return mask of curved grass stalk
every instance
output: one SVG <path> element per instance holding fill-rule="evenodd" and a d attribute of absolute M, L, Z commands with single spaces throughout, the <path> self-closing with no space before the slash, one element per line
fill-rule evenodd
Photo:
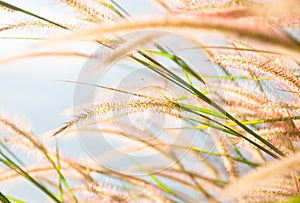
<path fill-rule="evenodd" d="M 277 160 L 267 164 L 258 168 L 246 175 L 237 180 L 233 183 L 228 186 L 222 193 L 223 197 L 236 197 L 250 190 L 251 187 L 273 177 L 279 177 L 285 174 L 289 174 L 292 171 L 299 170 L 300 162 L 300 153 L 296 153 L 291 155 L 280 160 Z"/>
<path fill-rule="evenodd" d="M 238 36 L 243 36 L 243 38 L 250 39 L 273 47 L 279 48 L 278 52 L 280 53 L 289 55 L 299 61 L 298 54 L 300 47 L 293 41 L 275 32 L 258 28 L 251 25 L 241 25 L 237 24 L 232 20 L 227 20 L 222 18 L 209 16 L 204 15 L 179 15 L 169 16 L 165 18 L 158 17 L 150 20 L 146 19 L 137 20 L 133 22 L 124 20 L 97 28 L 85 31 L 72 35 L 51 40 L 51 43 L 55 42 L 57 43 L 70 40 L 78 40 L 91 37 L 92 36 L 99 36 L 113 33 L 135 31 L 147 29 L 157 29 L 167 31 L 177 32 L 181 35 L 183 31 L 189 30 L 202 31 L 209 31 L 213 30 L 225 34 L 240 37 Z"/>

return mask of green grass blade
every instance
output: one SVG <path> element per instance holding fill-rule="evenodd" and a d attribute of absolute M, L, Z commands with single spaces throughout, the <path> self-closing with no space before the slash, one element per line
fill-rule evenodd
<path fill-rule="evenodd" d="M 12 203 L 8 200 L 10 199 L 6 199 L 8 198 L 0 192 L 0 201 L 4 203 Z"/>
<path fill-rule="evenodd" d="M 202 78 L 212 78 L 227 79 L 228 79 L 232 80 L 237 79 L 251 80 L 255 81 L 270 80 L 270 78 L 260 78 L 254 77 L 256 78 L 251 78 L 244 76 L 230 76 L 226 75 L 222 76 L 206 75 L 202 75 Z"/>
<path fill-rule="evenodd" d="M 130 17 L 130 14 L 124 9 L 123 8 L 123 7 L 119 5 L 116 1 L 112 0 L 109 1 L 113 4 L 111 5 L 115 5 L 115 8 L 119 9 L 121 11 L 128 17 Z M 123 14 L 122 16 L 124 16 Z"/>
<path fill-rule="evenodd" d="M 37 187 L 57 203 L 61 203 L 63 201 L 60 201 L 58 197 L 43 185 L 42 184 L 38 182 L 26 172 L 19 166 L 10 159 L 1 151 L 0 150 L 0 155 L 5 158 L 0 158 L 0 162 L 1 162 L 4 164 L 8 167 L 15 171 L 21 175 L 30 182 Z"/>
<path fill-rule="evenodd" d="M 188 148 L 191 150 L 196 151 L 198 152 L 207 154 L 220 157 L 221 155 L 219 153 L 215 152 L 202 149 L 201 149 L 197 147 L 192 146 Z M 237 157 L 232 157 L 233 159 L 234 160 L 238 162 L 246 164 L 252 167 L 254 167 L 259 166 L 259 164 L 249 161 L 246 159 L 241 158 Z"/>
<path fill-rule="evenodd" d="M 205 82 L 202 77 L 201 77 L 193 71 L 187 63 L 182 59 L 176 55 L 174 54 L 172 54 L 167 51 L 162 47 L 159 45 L 155 45 L 162 51 L 151 50 L 147 50 L 147 52 L 148 52 L 159 55 L 164 56 L 172 60 L 173 61 L 182 68 L 182 70 L 187 72 L 189 73 L 197 79 L 202 83 L 205 84 Z"/>
<path fill-rule="evenodd" d="M 20 165 L 25 165 L 11 150 L 6 146 L 2 143 L 0 143 L 0 144 L 10 156 L 16 160 Z"/>
<path fill-rule="evenodd" d="M 296 116 L 292 117 L 281 117 L 279 118 L 265 119 L 256 120 L 246 121 L 241 122 L 245 125 L 252 125 L 265 123 L 272 122 L 284 121 L 299 120 L 300 118 L 300 116 Z M 226 126 L 235 126 L 238 124 L 234 123 L 229 123 L 231 124 L 226 124 Z"/>
<path fill-rule="evenodd" d="M 6 198 L 15 203 L 28 203 L 28 202 L 14 198 L 6 195 Z"/>
<path fill-rule="evenodd" d="M 193 110 L 201 112 L 209 115 L 214 116 L 225 119 L 228 119 L 228 117 L 227 117 L 221 113 L 219 112 L 218 112 L 208 109 L 197 106 L 190 105 L 181 103 L 179 103 L 180 106 Z"/>
<path fill-rule="evenodd" d="M 59 151 L 57 139 L 55 138 L 56 153 L 57 169 L 58 170 L 60 171 L 61 167 L 60 169 L 60 164 Z M 60 197 L 62 201 L 64 200 L 63 197 L 63 192 L 62 183 L 62 179 L 60 175 L 58 177 L 59 190 L 60 192 Z"/>
<path fill-rule="evenodd" d="M 141 51 L 137 52 L 139 53 L 147 59 L 152 63 L 153 63 L 157 66 L 154 66 L 139 59 L 135 57 L 131 57 L 133 58 L 137 61 L 159 74 L 169 80 L 178 85 L 189 92 L 195 95 L 199 98 L 207 103 L 219 111 L 247 132 L 259 140 L 268 147 L 275 151 L 277 153 L 282 156 L 286 155 L 277 148 L 266 140 L 264 139 L 242 123 L 230 114 L 216 103 L 210 99 L 202 93 L 172 72 L 158 62 L 153 59 L 152 58 Z M 206 118 L 211 121 L 216 123 L 233 132 L 236 136 L 241 137 L 260 149 L 271 156 L 275 158 L 278 158 L 278 156 L 269 150 L 256 143 L 250 139 L 228 127 L 216 121 L 211 119 L 208 117 L 186 108 L 184 109 L 186 110 L 199 115 L 204 118 Z M 158 68 L 158 67 L 163 70 L 161 72 Z"/>
<path fill-rule="evenodd" d="M 59 177 L 64 184 L 65 186 L 68 190 L 72 196 L 75 202 L 78 203 L 78 201 L 73 192 L 71 189 L 71 188 L 68 182 L 61 172 L 60 169 L 55 163 L 53 159 L 50 154 L 46 153 L 48 154 L 45 154 L 47 158 L 53 166 L 54 168 L 57 172 L 59 176 Z"/>
<path fill-rule="evenodd" d="M 278 156 L 272 152 L 260 145 L 248 138 L 236 131 L 221 123 L 202 114 L 198 112 L 193 111 L 193 110 L 182 107 L 180 108 L 182 108 L 189 112 L 193 113 L 209 120 L 219 125 L 223 128 L 227 129 L 227 130 L 231 131 L 231 134 L 242 138 L 246 140 L 263 151 L 271 156 L 275 158 L 278 158 Z M 224 132 L 226 131 L 221 130 Z"/>
<path fill-rule="evenodd" d="M 170 81 L 177 85 L 183 89 L 191 93 L 193 93 L 190 90 L 185 87 L 175 80 L 159 70 L 157 67 L 150 64 L 133 56 L 130 58 L 132 58 L 136 61 L 148 68 L 165 78 Z"/>
<path fill-rule="evenodd" d="M 47 22 L 62 28 L 64 29 L 68 29 L 68 28 L 64 26 L 50 20 L 42 17 L 36 14 L 30 12 L 26 10 L 20 8 L 11 4 L 4 2 L 5 1 L 0 1 L 0 5 L 4 6 L 10 9 L 21 12 L 23 13 L 34 17 Z"/>
<path fill-rule="evenodd" d="M 102 0 L 98 0 L 99 3 L 104 6 L 108 8 L 116 14 L 121 17 L 124 17 L 124 15 L 120 12 L 111 4 L 107 2 Z"/>
<path fill-rule="evenodd" d="M 212 100 L 210 99 L 195 88 L 192 86 L 191 86 L 185 81 L 178 77 L 178 82 L 179 82 L 184 86 L 190 89 L 196 96 L 210 105 L 219 111 L 227 117 L 234 122 L 240 127 L 248 133 L 250 134 L 259 140 L 271 149 L 273 150 L 281 156 L 285 156 L 285 154 L 276 147 L 264 139 L 249 128 L 245 125 L 243 124 L 237 119 L 230 114 L 220 106 Z M 167 72 L 172 75 L 175 79 L 176 77 L 177 76 L 173 73 L 169 71 Z M 272 153 L 270 155 L 274 157 L 275 158 L 277 158 L 277 156 Z M 165 69 L 162 65 L 161 68 Z M 249 141 L 248 137 L 247 140 Z"/>
<path fill-rule="evenodd" d="M 244 124 L 245 125 L 250 125 L 261 124 L 271 122 L 285 121 L 300 120 L 300 116 L 296 116 L 294 117 L 284 117 L 268 119 L 253 120 L 249 121 L 242 121 L 240 122 Z M 193 129 L 191 128 L 200 129 L 206 129 L 210 127 L 209 125 L 205 126 L 194 126 L 189 128 Z M 229 124 L 225 124 L 225 126 L 230 127 L 237 126 L 237 124 L 235 123 L 227 123 Z M 202 122 L 201 124 L 203 124 Z"/>

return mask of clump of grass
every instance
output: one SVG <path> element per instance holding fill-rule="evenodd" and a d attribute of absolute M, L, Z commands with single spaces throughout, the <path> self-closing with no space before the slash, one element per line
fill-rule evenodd
<path fill-rule="evenodd" d="M 181 95 L 177 98 L 171 98 L 148 84 L 148 88 L 154 90 L 149 96 L 119 89 L 91 84 L 95 87 L 132 96 L 128 101 L 105 101 L 100 99 L 86 107 L 79 106 L 80 110 L 74 118 L 58 129 L 54 129 L 49 140 L 43 142 L 29 130 L 25 130 L 6 116 L 0 115 L 1 136 L 0 161 L 5 168 L 1 168 L 0 184 L 22 177 L 31 183 L 54 202 L 183 202 L 221 202 L 228 201 L 253 202 L 295 201 L 300 196 L 299 171 L 299 144 L 300 128 L 298 124 L 300 117 L 300 100 L 299 60 L 300 42 L 298 37 L 290 33 L 291 28 L 299 29 L 300 16 L 296 10 L 299 6 L 296 1 L 278 1 L 273 5 L 267 2 L 237 0 L 227 1 L 153 1 L 162 8 L 164 13 L 160 16 L 137 18 L 131 16 L 114 1 L 95 1 L 61 0 L 60 3 L 73 9 L 76 14 L 58 22 L 48 19 L 0 0 L 0 9 L 12 15 L 15 11 L 34 18 L 0 27 L 0 32 L 6 34 L 10 29 L 20 33 L 25 28 L 35 32 L 44 29 L 67 31 L 67 35 L 60 37 L 49 36 L 50 40 L 44 44 L 46 48 L 55 44 L 66 46 L 66 50 L 28 53 L 0 60 L 1 65 L 17 60 L 56 55 L 60 57 L 76 56 L 88 59 L 88 55 L 68 50 L 68 42 L 83 40 L 87 43 L 100 48 L 104 46 L 112 50 L 113 54 L 104 60 L 93 69 L 93 74 L 113 62 L 116 58 L 127 57 L 131 63 L 152 71 L 162 79 L 172 83 Z M 162 163 L 156 163 L 151 166 L 132 161 L 143 171 L 148 173 L 144 176 L 136 176 L 119 172 L 96 165 L 90 160 L 77 159 L 73 160 L 65 156 L 56 143 L 55 149 L 47 144 L 63 138 L 62 134 L 70 136 L 76 134 L 75 126 L 82 132 L 99 135 L 106 134 L 112 138 L 123 138 L 139 145 L 125 146 L 122 150 L 129 153 L 137 152 L 145 148 L 155 151 L 175 163 L 161 171 Z M 208 60 L 223 74 L 218 76 L 200 75 L 198 69 L 202 67 L 190 67 L 188 62 L 176 55 L 173 49 L 155 41 L 162 35 L 149 35 L 126 43 L 126 39 L 110 36 L 119 36 L 125 32 L 138 31 L 145 29 L 156 29 L 183 34 L 207 54 Z M 123 123 L 129 131 L 123 131 L 112 126 L 113 121 L 121 117 L 149 112 L 166 116 L 169 120 L 175 123 L 179 121 L 185 125 L 176 127 L 168 127 L 161 129 L 171 138 L 180 133 L 186 136 L 175 143 L 159 138 L 155 138 L 151 131 L 139 130 L 134 126 Z M 207 46 L 197 35 L 204 33 L 214 32 L 222 36 L 226 46 L 215 44 Z M 28 166 L 25 161 L 19 159 L 19 152 L 15 149 L 30 152 L 30 156 L 39 157 L 34 165 Z M 0 192 L 0 200 L 4 202 L 23 202 Z M 153 49 L 144 49 L 144 44 L 153 44 Z M 191 145 L 187 142 L 193 135 L 196 139 Z M 208 140 L 203 147 L 199 138 Z M 211 82 L 208 78 L 216 78 L 218 82 Z M 153 138 L 146 141 L 140 138 Z M 82 85 L 88 84 L 78 81 Z M 101 124 L 101 128 L 94 127 Z M 181 156 L 184 150 L 185 156 Z"/>

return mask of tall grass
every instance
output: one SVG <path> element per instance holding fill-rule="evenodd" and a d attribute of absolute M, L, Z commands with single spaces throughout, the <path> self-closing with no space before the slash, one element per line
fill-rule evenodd
<path fill-rule="evenodd" d="M 242 0 L 222 1 L 191 1 L 187 0 L 165 1 L 155 0 L 151 1 L 162 14 L 150 16 L 132 16 L 115 1 L 90 0 L 90 1 L 68 0 L 57 1 L 74 12 L 64 22 L 45 18 L 40 14 L 36 14 L 0 0 L 0 12 L 12 16 L 16 13 L 21 13 L 25 20 L 21 19 L 13 23 L 0 27 L 0 33 L 10 39 L 15 32 L 21 35 L 24 29 L 40 32 L 44 29 L 59 32 L 54 35 L 49 34 L 42 37 L 41 49 L 37 51 L 0 59 L 1 65 L 19 60 L 33 60 L 38 57 L 51 56 L 63 57 L 99 58 L 100 62 L 89 72 L 96 75 L 117 59 L 125 58 L 126 62 L 151 71 L 159 81 L 166 81 L 169 90 L 177 95 L 171 95 L 166 91 L 144 80 L 146 88 L 138 92 L 129 90 L 139 89 L 140 83 L 131 83 L 120 87 L 111 87 L 80 81 L 66 81 L 81 86 L 93 87 L 102 93 L 91 103 L 74 107 L 74 118 L 50 132 L 47 141 L 38 138 L 28 129 L 0 113 L 1 138 L 0 160 L 2 164 L 0 176 L 1 188 L 14 179 L 27 180 L 54 202 L 297 202 L 300 198 L 299 170 L 300 112 L 300 66 L 300 39 L 296 32 L 299 28 L 300 17 L 299 13 L 300 5 L 296 0 L 271 2 Z M 85 160 L 80 158 L 73 160 L 62 153 L 59 147 L 50 147 L 49 143 L 57 143 L 62 137 L 76 135 L 85 136 L 104 136 L 110 140 L 122 140 L 129 144 L 119 149 L 123 154 L 139 153 L 144 149 L 161 155 L 162 161 L 156 163 L 131 159 L 131 173 L 124 173 L 122 166 L 123 162 L 115 155 L 115 151 L 101 154 L 102 159 L 118 162 L 119 171 L 96 164 L 91 159 Z M 166 36 L 154 30 L 171 32 L 190 40 L 196 46 L 189 49 L 199 49 L 205 53 L 211 68 L 218 70 L 219 75 L 208 75 L 200 71 L 201 67 L 191 67 L 190 62 L 176 54 L 172 46 L 167 46 L 163 43 L 157 43 L 157 39 Z M 69 44 L 74 41 L 110 50 L 110 55 L 101 60 L 101 55 L 90 56 L 77 48 L 70 50 Z M 149 129 L 138 128 L 132 123 L 125 123 L 126 119 L 133 119 L 148 127 L 150 121 L 141 117 L 147 113 L 155 118 L 161 118 Z M 145 29 L 152 30 L 152 34 L 140 36 L 128 42 L 124 33 L 140 31 Z M 0 193 L 0 202 L 26 202 L 26 196 L 22 200 L 14 198 L 9 194 Z M 29 165 L 24 160 L 20 160 L 20 150 L 30 154 L 36 158 L 36 162 Z M 220 37 L 210 45 L 199 36 L 212 34 Z M 158 127 L 167 137 L 155 137 L 154 129 Z M 161 125 L 163 119 L 172 124 L 167 126 Z M 52 47 L 64 47 L 58 51 Z M 175 142 L 171 139 L 180 135 Z M 120 99 L 114 95 L 124 95 Z M 151 48 L 145 46 L 150 43 Z M 126 85 L 133 85 L 126 89 Z"/>

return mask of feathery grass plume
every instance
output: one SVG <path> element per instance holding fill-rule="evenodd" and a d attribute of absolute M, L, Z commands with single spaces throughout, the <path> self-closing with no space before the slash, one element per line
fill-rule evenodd
<path fill-rule="evenodd" d="M 47 150 L 45 146 L 30 132 L 26 132 L 26 130 L 24 130 L 11 121 L 4 117 L 5 116 L 0 115 L 0 127 L 2 127 L 2 129 L 7 130 L 12 136 L 16 138 L 20 137 L 24 140 L 31 146 L 32 146 L 32 149 L 36 148 L 37 149 L 43 154 L 47 154 Z M 13 139 L 15 138 L 10 138 Z"/>
<path fill-rule="evenodd" d="M 179 10 L 179 12 L 191 12 L 196 13 L 209 12 L 213 12 L 217 13 L 222 12 L 227 13 L 231 12 L 237 8 L 241 10 L 242 6 L 243 2 L 242 2 L 227 0 L 214 1 L 210 0 L 206 1 L 198 0 L 185 0 L 183 1 L 175 1 Z M 243 13 L 246 14 L 247 11 Z"/>
<path fill-rule="evenodd" d="M 245 57 L 245 56 L 241 57 L 236 55 L 218 55 L 211 58 L 211 61 L 217 64 L 219 64 L 223 67 L 230 69 L 240 70 L 245 71 L 249 70 L 259 75 L 265 75 L 273 79 L 272 82 L 283 84 L 288 90 L 295 93 L 293 95 L 299 98 L 300 86 L 300 82 L 298 78 L 291 72 L 276 62 L 278 61 L 261 61 L 261 59 L 250 55 Z"/>
<path fill-rule="evenodd" d="M 29 20 L 25 21 L 19 21 L 15 23 L 0 27 L 0 32 L 8 31 L 12 30 L 13 31 L 39 31 L 51 31 L 51 33 L 58 32 L 62 34 L 63 33 L 67 34 L 70 33 L 70 29 L 71 30 L 75 32 L 93 28 L 95 26 L 90 24 L 74 21 L 67 22 L 61 23 L 61 25 L 67 28 L 68 28 L 68 30 L 56 25 L 45 21 L 37 20 Z"/>
<path fill-rule="evenodd" d="M 271 126 L 267 129 L 261 129 L 257 132 L 262 136 L 265 137 L 265 138 L 283 151 L 285 151 L 287 155 L 288 154 L 292 154 L 294 150 L 293 144 L 290 142 L 299 142 L 300 140 L 300 129 L 291 125 L 290 123 L 284 123 L 281 128 L 279 124 L 272 126 Z"/>
<path fill-rule="evenodd" d="M 244 86 L 230 82 L 222 81 L 221 79 L 220 83 L 222 88 L 219 88 L 219 83 L 218 85 L 214 84 L 209 84 L 208 90 L 212 93 L 213 98 L 217 100 L 220 100 L 220 102 L 224 103 L 229 106 L 240 107 L 248 107 L 255 108 L 260 107 L 269 103 L 270 103 L 269 99 L 264 96 L 264 95 L 257 93 L 252 93 L 255 91 L 244 87 Z"/>
<path fill-rule="evenodd" d="M 79 12 L 84 20 L 94 23 L 106 23 L 112 20 L 112 13 L 107 11 L 109 10 L 105 8 L 100 9 L 100 8 L 97 9 L 95 2 L 84 1 L 78 0 L 58 0 L 70 6 L 75 9 Z M 94 5 L 92 4 L 90 3 L 94 3 Z"/>
<path fill-rule="evenodd" d="M 14 123 L 5 118 L 1 115 L 0 116 L 0 127 L 1 127 L 8 131 L 13 137 L 20 138 L 26 140 L 31 147 L 29 146 L 31 150 L 36 150 L 40 152 L 52 165 L 53 169 L 55 169 L 57 173 L 62 180 L 67 189 L 71 189 L 70 188 L 68 183 L 60 171 L 57 167 L 57 163 L 53 160 L 51 153 L 48 150 L 46 146 L 31 133 L 29 133 L 24 130 L 23 130 Z M 69 190 L 70 195 L 73 196 L 73 199 L 76 200 L 76 196 L 72 195 L 72 191 Z M 14 166 L 17 168 L 11 168 L 14 170 L 18 170 L 18 166 L 16 165 Z M 23 176 L 27 179 L 28 177 L 22 171 Z M 56 198 L 52 194 L 52 198 Z M 40 188 L 42 187 L 43 188 L 43 186 L 39 186 Z M 46 190 L 42 189 L 44 191 L 48 191 Z M 46 194 L 51 194 L 49 192 Z M 35 180 L 30 180 L 33 181 Z"/>
<path fill-rule="evenodd" d="M 219 93 L 219 96 L 223 91 L 224 93 L 224 99 L 225 101 L 229 100 L 233 98 L 237 99 L 242 101 L 238 101 L 239 105 L 243 105 L 246 102 L 245 106 L 261 106 L 262 104 L 266 104 L 270 103 L 269 99 L 263 95 L 252 90 L 244 87 L 244 86 L 230 82 L 222 81 L 221 79 L 221 86 L 222 88 L 218 90 L 217 87 L 219 87 L 212 84 L 209 86 L 209 90 L 213 91 L 214 92 Z"/>
<path fill-rule="evenodd" d="M 67 123 L 54 133 L 53 136 L 55 136 L 61 133 L 67 129 L 79 123 L 100 115 L 104 115 L 109 112 L 121 111 L 125 110 L 129 114 L 140 112 L 144 112 L 150 110 L 156 113 L 163 113 L 171 115 L 176 117 L 180 115 L 179 114 L 180 109 L 179 105 L 172 101 L 168 99 L 164 98 L 137 98 L 133 99 L 126 103 L 118 102 L 119 103 L 104 102 L 96 104 L 91 108 L 93 109 L 88 109 L 81 113 L 73 120 Z"/>
<path fill-rule="evenodd" d="M 27 167 L 25 166 L 21 168 L 33 177 L 37 177 L 35 178 L 40 179 L 40 177 L 48 177 L 48 178 L 52 176 L 54 177 L 58 174 L 57 173 L 53 167 L 54 166 L 45 164 L 43 165 L 29 166 Z M 0 184 L 2 184 L 7 181 L 9 181 L 12 179 L 18 178 L 21 177 L 21 174 L 20 174 L 15 171 L 11 169 L 5 169 L 4 171 L 3 169 L 0 175 Z M 69 177 L 75 178 L 78 179 L 85 180 L 85 177 L 76 172 L 77 173 L 73 173 L 73 171 L 68 168 L 64 166 L 61 168 L 61 172 L 65 174 Z"/>
<path fill-rule="evenodd" d="M 269 142 L 287 154 L 293 154 L 295 149 L 294 150 L 294 146 L 293 142 L 299 142 L 299 129 L 291 124 L 291 122 L 276 122 L 276 123 L 258 127 L 258 130 L 256 130 L 256 134 L 257 133 Z M 236 144 L 238 144 L 245 147 L 246 148 L 248 147 L 246 141 L 242 139 L 236 139 Z M 257 143 L 261 143 L 263 145 L 259 140 L 248 137 L 250 139 Z"/>
<path fill-rule="evenodd" d="M 300 168 L 300 153 L 298 152 L 282 159 L 271 162 L 252 171 L 227 186 L 223 192 L 222 190 L 222 196 L 227 198 L 236 197 L 246 193 L 254 186 L 276 177 L 281 177 L 284 175 L 288 175 L 290 172 L 299 170 Z"/>
<path fill-rule="evenodd" d="M 82 185 L 78 185 L 73 188 L 73 191 L 87 194 L 87 195 L 93 197 L 90 199 L 95 199 L 102 202 L 113 203 L 121 203 L 130 202 L 130 198 L 126 191 L 123 191 L 121 188 L 117 188 L 113 186 L 107 184 L 101 183 L 103 184 L 96 184 Z"/>
<path fill-rule="evenodd" d="M 237 198 L 240 202 L 281 202 L 289 200 L 299 195 L 300 194 L 293 186 L 293 182 L 291 178 L 287 176 L 282 178 L 277 178 L 267 181 L 266 182 L 252 187 L 251 189 L 241 196 Z"/>
<path fill-rule="evenodd" d="M 239 176 L 238 173 L 237 168 L 234 161 L 231 156 L 231 152 L 229 151 L 229 147 L 227 142 L 221 137 L 220 136 L 216 142 L 216 147 L 217 149 L 221 155 L 221 159 L 229 177 L 230 182 L 231 182 L 235 181 L 238 177 Z"/>
<path fill-rule="evenodd" d="M 277 104 L 264 95 L 248 88 L 244 87 L 244 85 L 236 84 L 229 82 L 221 82 L 222 88 L 217 88 L 220 87 L 213 84 L 209 85 L 209 90 L 212 94 L 212 98 L 217 101 L 224 104 L 228 110 L 230 112 L 237 116 L 241 119 L 248 120 L 267 119 L 285 117 L 290 117 L 285 107 L 281 107 Z M 294 116 L 297 116 L 296 112 Z"/>
<path fill-rule="evenodd" d="M 36 21 L 20 22 L 18 22 L 14 24 L 10 24 L 6 26 L 0 28 L 0 30 L 1 32 L 9 30 L 25 30 L 23 29 L 32 30 L 39 30 L 39 31 L 44 28 L 53 29 L 57 29 L 61 30 L 61 28 L 57 26 L 47 22 L 42 21 L 38 21 L 34 20 Z"/>
<path fill-rule="evenodd" d="M 287 55 L 282 55 L 278 53 L 272 53 L 252 51 L 244 51 L 242 52 L 238 50 L 239 48 L 244 49 L 257 50 L 264 49 L 264 46 L 260 44 L 253 41 L 249 41 L 245 42 L 238 39 L 231 38 L 230 41 L 237 50 L 223 50 L 215 51 L 216 56 L 217 55 L 238 56 L 243 57 L 248 60 L 250 59 L 250 63 L 252 65 L 258 65 L 258 70 L 255 72 L 259 72 L 259 69 L 262 69 L 262 72 L 269 72 L 266 74 L 275 74 L 275 80 L 269 80 L 273 78 L 272 77 L 267 81 L 270 83 L 274 82 L 275 85 L 281 82 L 276 80 L 276 79 L 280 80 L 279 76 L 284 78 L 282 79 L 292 80 L 290 81 L 286 81 L 288 87 L 289 83 L 293 83 L 292 81 L 295 81 L 293 85 L 291 86 L 298 86 L 297 80 L 297 76 L 295 74 L 297 69 L 299 69 L 299 62 L 295 61 Z M 297 98 L 298 92 L 287 90 L 290 94 L 294 94 Z M 287 33 L 286 36 L 294 38 Z M 272 73 L 272 68 L 274 68 L 274 73 Z M 297 43 L 296 39 L 293 40 Z M 281 84 L 285 84 L 282 81 Z M 256 71 L 250 69 L 251 71 Z M 246 61 L 247 64 L 249 61 Z"/>
<path fill-rule="evenodd" d="M 278 139 L 283 138 L 281 139 L 289 138 L 293 141 L 299 142 L 300 140 L 300 129 L 291 125 L 286 125 L 282 126 L 274 126 L 273 128 L 261 129 L 260 129 L 258 133 L 263 136 L 269 137 L 267 136 L 273 137 L 273 135 L 275 139 L 278 138 Z"/>

